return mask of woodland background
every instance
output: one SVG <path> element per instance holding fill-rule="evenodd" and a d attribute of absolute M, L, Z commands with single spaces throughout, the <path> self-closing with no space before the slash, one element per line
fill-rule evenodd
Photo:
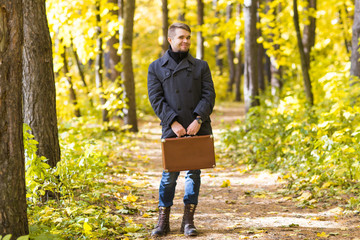
<path fill-rule="evenodd" d="M 243 101 L 246 111 L 246 119 L 235 123 L 223 132 L 217 147 L 222 149 L 218 161 L 229 161 L 235 165 L 248 164 L 249 170 L 265 168 L 280 172 L 288 183 L 289 193 L 302 193 L 305 189 L 308 195 L 304 199 L 304 206 L 311 206 L 313 200 L 328 196 L 349 195 L 347 208 L 356 209 L 360 208 L 359 187 L 360 170 L 359 153 L 360 124 L 359 107 L 359 75 L 360 0 L 329 0 L 325 1 L 307 0 L 244 0 L 161 0 L 150 1 L 144 0 L 52 0 L 42 1 L 0 0 L 0 143 L 0 187 L 2 194 L 0 201 L 0 235 L 11 234 L 16 237 L 29 234 L 36 239 L 60 239 L 70 237 L 87 239 L 120 236 L 134 237 L 142 227 L 131 221 L 130 215 L 136 211 L 136 189 L 143 187 L 126 181 L 109 189 L 118 201 L 113 207 L 102 201 L 106 188 L 101 181 L 111 174 L 120 178 L 133 173 L 119 159 L 132 158 L 118 153 L 133 146 L 132 138 L 139 130 L 138 120 L 145 121 L 153 112 L 148 101 L 146 82 L 148 65 L 160 56 L 168 48 L 166 28 L 174 21 L 183 21 L 190 25 L 193 31 L 191 54 L 209 62 L 217 95 L 217 102 Z"/>

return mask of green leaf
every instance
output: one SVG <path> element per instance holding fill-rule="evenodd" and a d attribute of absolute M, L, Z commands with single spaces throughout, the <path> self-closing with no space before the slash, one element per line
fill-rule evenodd
<path fill-rule="evenodd" d="M 22 236 L 18 238 L 16 239 L 18 240 L 28 240 L 29 239 L 29 235 L 24 235 L 26 236 Z"/>
<path fill-rule="evenodd" d="M 12 236 L 13 235 L 9 234 L 5 236 L 1 239 L 4 240 L 10 240 Z"/>

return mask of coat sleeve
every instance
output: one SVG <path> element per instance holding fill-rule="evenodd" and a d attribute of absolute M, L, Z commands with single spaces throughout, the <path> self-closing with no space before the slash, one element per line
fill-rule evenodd
<path fill-rule="evenodd" d="M 163 88 L 161 83 L 155 72 L 154 62 L 149 66 L 148 75 L 148 80 L 147 84 L 148 88 L 148 92 L 149 100 L 153 109 L 155 113 L 160 119 L 163 126 L 169 126 L 169 128 L 171 124 L 177 116 L 177 114 L 169 105 L 166 101 Z"/>
<path fill-rule="evenodd" d="M 212 79 L 211 73 L 207 62 L 203 61 L 201 63 L 201 98 L 194 111 L 194 115 L 198 114 L 199 115 L 200 115 L 202 119 L 207 120 L 212 112 L 214 107 L 215 101 L 215 96 L 216 96 Z"/>

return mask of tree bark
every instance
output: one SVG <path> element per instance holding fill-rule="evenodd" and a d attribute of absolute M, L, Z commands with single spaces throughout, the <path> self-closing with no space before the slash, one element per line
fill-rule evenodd
<path fill-rule="evenodd" d="M 360 57 L 359 48 L 360 28 L 360 0 L 355 0 L 355 5 L 354 20 L 352 28 L 352 45 L 351 60 L 351 64 L 350 75 L 356 79 L 352 79 L 359 83 L 360 73 L 360 61 L 359 63 Z"/>
<path fill-rule="evenodd" d="M 200 59 L 204 59 L 204 39 L 202 33 L 202 31 L 198 31 L 197 34 L 197 43 L 196 58 Z M 199 27 L 202 27 L 204 23 L 204 5 L 203 0 L 197 0 L 197 23 Z"/>
<path fill-rule="evenodd" d="M 227 53 L 228 57 L 229 73 L 229 78 L 227 91 L 231 93 L 233 90 L 233 86 L 235 82 L 235 72 L 234 57 L 234 53 L 232 49 L 232 41 L 228 38 L 226 39 Z M 229 22 L 232 16 L 232 3 L 228 3 L 227 7 L 226 8 L 226 21 Z"/>
<path fill-rule="evenodd" d="M 26 196 L 25 179 L 25 164 L 24 155 L 23 132 L 22 95 L 22 59 L 23 37 L 23 25 L 22 0 L 0 0 L 0 170 L 0 235 L 12 234 L 14 239 L 29 233 L 28 225 Z"/>
<path fill-rule="evenodd" d="M 237 63 L 235 66 L 235 101 L 236 101 L 240 102 L 242 99 L 241 92 L 241 77 L 243 74 L 242 54 L 241 49 L 240 51 L 241 33 L 239 30 L 236 35 L 235 43 L 235 50 L 236 48 L 235 54 L 237 59 Z M 241 14 L 241 5 L 239 2 L 237 5 L 237 11 L 236 11 L 239 18 L 240 18 Z"/>
<path fill-rule="evenodd" d="M 70 75 L 69 74 L 68 62 L 67 55 L 66 50 L 67 52 L 67 48 L 64 45 L 63 50 L 62 56 L 63 60 L 63 67 L 62 69 L 64 76 L 66 79 L 69 85 L 69 94 L 70 102 L 73 104 L 74 108 L 74 113 L 76 117 L 81 117 L 81 115 L 80 110 L 78 105 L 76 93 L 74 89 L 72 79 Z"/>
<path fill-rule="evenodd" d="M 124 87 L 123 86 L 124 92 L 123 96 L 126 104 L 126 108 L 124 110 L 124 124 L 131 126 L 129 130 L 133 132 L 138 132 L 137 118 L 136 113 L 136 105 L 135 84 L 133 71 L 132 58 L 132 52 L 133 30 L 134 21 L 135 5 L 135 0 L 125 0 L 124 17 L 124 27 L 123 50 L 122 59 L 123 69 L 122 76 Z"/>
<path fill-rule="evenodd" d="M 299 23 L 299 18 L 297 6 L 297 0 L 293 0 L 293 6 L 294 16 L 293 14 L 294 23 L 296 31 L 298 46 L 300 54 L 302 71 L 306 97 L 308 102 L 312 107 L 313 103 L 313 97 L 311 81 L 309 73 L 309 67 L 308 69 L 309 64 L 307 61 L 304 50 L 304 48 L 301 35 Z"/>
<path fill-rule="evenodd" d="M 31 1 L 23 0 L 24 47 L 23 48 L 23 94 L 24 122 L 28 124 L 31 128 L 36 141 L 39 141 L 37 155 L 44 156 L 48 159 L 47 163 L 53 168 L 60 160 L 60 150 L 58 137 L 58 133 L 56 109 L 56 95 L 54 73 L 53 68 L 52 45 L 46 15 L 45 1 L 41 0 Z"/>
<path fill-rule="evenodd" d="M 258 79 L 259 91 L 260 89 L 263 93 L 265 91 L 265 87 L 264 70 L 264 48 L 262 43 L 258 43 L 258 55 L 257 59 L 258 63 L 257 65 L 258 73 Z M 258 37 L 261 37 L 262 35 L 261 28 L 257 29 L 257 33 Z M 260 23 L 260 15 L 261 14 L 257 13 L 257 22 Z M 260 5 L 260 2 L 258 2 L 258 5 Z"/>
<path fill-rule="evenodd" d="M 102 45 L 103 43 L 103 39 L 101 35 L 102 33 L 101 26 L 100 21 L 101 23 L 100 10 L 100 0 L 96 1 L 96 11 L 97 33 L 97 39 L 96 43 L 97 47 L 97 53 L 95 61 L 95 78 L 96 86 L 99 90 L 100 97 L 100 103 L 102 107 L 102 120 L 103 122 L 107 122 L 109 121 L 108 114 L 108 110 L 104 107 L 106 103 L 106 100 L 104 96 L 103 83 L 103 53 L 104 53 Z"/>
<path fill-rule="evenodd" d="M 315 43 L 315 37 L 316 23 L 316 19 L 313 17 L 309 16 L 308 21 L 309 19 L 310 24 L 308 25 L 304 25 L 303 39 L 304 51 L 306 62 L 308 65 L 308 69 L 310 69 L 311 53 L 311 49 L 314 47 Z M 308 1 L 308 5 L 305 10 L 314 9 L 316 10 L 316 0 L 306 0 Z"/>
<path fill-rule="evenodd" d="M 248 112 L 250 108 L 256 106 L 260 105 L 259 98 L 258 80 L 257 63 L 257 37 L 256 22 L 257 4 L 257 0 L 245 0 L 244 7 L 245 29 L 245 56 L 244 79 L 244 93 L 245 107 L 245 111 Z"/>
<path fill-rule="evenodd" d="M 162 32 L 163 36 L 162 50 L 162 54 L 163 54 L 167 51 L 169 47 L 169 43 L 167 38 L 167 34 L 169 25 L 168 14 L 168 1 L 166 0 L 162 0 Z"/>

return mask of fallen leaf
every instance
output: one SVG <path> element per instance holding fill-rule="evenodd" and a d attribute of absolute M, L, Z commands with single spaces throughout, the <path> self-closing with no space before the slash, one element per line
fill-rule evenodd
<path fill-rule="evenodd" d="M 313 195 L 309 192 L 304 192 L 301 196 L 297 198 L 299 201 L 304 201 L 309 200 L 312 196 Z"/>
<path fill-rule="evenodd" d="M 223 188 L 230 187 L 231 183 L 230 185 L 230 180 L 224 180 L 221 186 L 219 186 Z"/>
<path fill-rule="evenodd" d="M 324 232 L 320 233 L 317 233 L 317 236 L 319 237 L 326 238 L 330 236 Z"/>

